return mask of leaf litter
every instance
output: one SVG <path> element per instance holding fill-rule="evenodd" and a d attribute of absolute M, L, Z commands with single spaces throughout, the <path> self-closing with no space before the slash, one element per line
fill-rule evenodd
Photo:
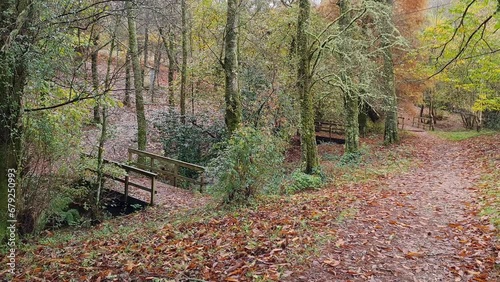
<path fill-rule="evenodd" d="M 415 161 L 409 172 L 385 173 L 376 172 L 352 182 L 342 180 L 342 175 L 336 175 L 333 184 L 319 191 L 310 191 L 287 197 L 273 197 L 264 199 L 252 206 L 231 211 L 203 208 L 187 211 L 165 211 L 158 207 L 107 222 L 92 229 L 57 232 L 23 247 L 18 256 L 17 274 L 12 281 L 42 280 L 51 281 L 152 281 L 157 278 L 165 278 L 169 281 L 451 281 L 494 281 L 498 278 L 499 246 L 496 228 L 480 215 L 476 184 L 485 167 L 476 160 L 487 157 L 498 161 L 498 143 L 493 135 L 469 142 L 453 143 L 438 139 L 426 133 L 420 133 L 404 140 L 405 148 Z M 382 158 L 398 148 L 378 146 Z M 343 172 L 366 174 L 366 170 L 352 170 Z"/>

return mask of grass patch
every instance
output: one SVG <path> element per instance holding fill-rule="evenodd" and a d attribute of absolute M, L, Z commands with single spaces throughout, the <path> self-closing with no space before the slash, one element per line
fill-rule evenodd
<path fill-rule="evenodd" d="M 456 131 L 452 132 L 436 131 L 432 131 L 432 133 L 441 138 L 452 141 L 460 141 L 480 136 L 485 135 L 489 135 L 493 134 L 498 133 L 497 131 L 487 130 L 478 131 L 474 130 L 470 130 L 466 131 Z"/>
<path fill-rule="evenodd" d="M 336 186 L 341 186 L 349 184 L 360 184 L 390 175 L 402 173 L 406 172 L 411 166 L 416 164 L 412 152 L 412 148 L 404 145 L 389 148 L 385 146 L 364 144 L 356 161 L 345 162 L 344 156 L 336 156 L 328 153 L 323 159 L 322 166 L 326 176 L 332 178 Z"/>

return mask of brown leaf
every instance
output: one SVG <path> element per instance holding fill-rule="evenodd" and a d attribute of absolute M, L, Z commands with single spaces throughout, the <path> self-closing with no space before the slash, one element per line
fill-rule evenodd
<path fill-rule="evenodd" d="M 332 259 L 326 259 L 328 260 L 324 260 L 323 263 L 328 265 L 332 267 L 335 267 L 339 265 L 340 263 L 340 261 Z"/>
<path fill-rule="evenodd" d="M 405 254 L 406 258 L 410 258 L 411 259 L 423 257 L 425 255 L 421 252 L 409 252 Z"/>
<path fill-rule="evenodd" d="M 339 248 L 340 247 L 344 246 L 345 245 L 345 241 L 342 239 L 338 239 L 335 244 L 335 246 Z"/>

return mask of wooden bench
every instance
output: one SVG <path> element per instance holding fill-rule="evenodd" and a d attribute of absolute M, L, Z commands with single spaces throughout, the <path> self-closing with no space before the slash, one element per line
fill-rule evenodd
<path fill-rule="evenodd" d="M 197 165 L 170 158 L 140 150 L 129 148 L 128 151 L 128 163 L 142 169 L 156 173 L 159 178 L 169 181 L 172 186 L 179 187 L 180 182 L 183 181 L 199 186 L 201 193 L 205 184 L 205 178 L 204 173 L 206 169 L 202 166 Z M 192 171 L 198 177 L 192 177 L 181 175 L 182 171 Z"/>

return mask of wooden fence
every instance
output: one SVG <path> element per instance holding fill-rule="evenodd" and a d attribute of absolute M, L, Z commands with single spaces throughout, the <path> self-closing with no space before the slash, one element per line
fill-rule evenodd
<path fill-rule="evenodd" d="M 420 128 L 420 127 L 425 130 L 426 128 L 429 130 L 434 130 L 434 124 L 433 119 L 432 119 L 428 117 L 414 117 L 413 119 L 412 126 L 415 127 Z"/>
<path fill-rule="evenodd" d="M 399 128 L 401 128 L 399 129 L 404 130 L 404 117 L 398 117 L 398 123 L 397 121 L 398 127 Z"/>
<path fill-rule="evenodd" d="M 205 184 L 205 178 L 204 176 L 205 168 L 201 166 L 185 162 L 170 158 L 140 150 L 129 148 L 128 151 L 128 160 L 129 164 L 133 165 L 146 170 L 156 173 L 161 178 L 169 181 L 171 185 L 178 187 L 181 181 L 184 181 L 195 185 L 199 185 L 201 192 Z"/>
<path fill-rule="evenodd" d="M 126 175 L 123 177 L 119 177 L 108 174 L 103 174 L 104 177 L 120 182 L 124 184 L 124 193 L 125 197 L 124 201 L 127 202 L 128 195 L 129 191 L 129 187 L 135 187 L 150 193 L 150 205 L 154 205 L 154 197 L 156 193 L 155 188 L 155 181 L 157 174 L 153 172 L 148 171 L 135 167 L 129 165 L 116 162 L 105 159 L 102 159 L 104 163 L 113 165 L 126 171 Z M 142 185 L 138 183 L 132 182 L 130 179 L 131 173 L 136 173 L 143 176 L 149 178 L 150 186 L 148 187 Z M 95 173 L 98 171 L 92 169 L 87 169 Z M 88 155 L 84 156 L 93 158 L 92 156 Z"/>

